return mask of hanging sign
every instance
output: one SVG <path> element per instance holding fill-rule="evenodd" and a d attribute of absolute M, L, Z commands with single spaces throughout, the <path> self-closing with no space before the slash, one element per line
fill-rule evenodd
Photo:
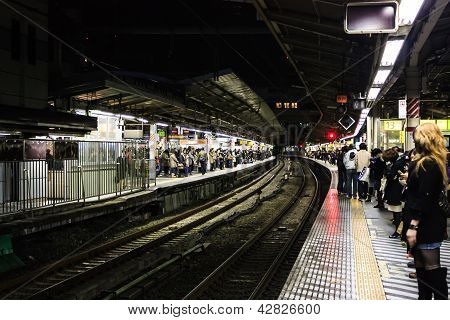
<path fill-rule="evenodd" d="M 406 119 L 407 117 L 407 103 L 406 99 L 400 99 L 402 100 L 398 100 L 398 115 L 399 119 Z"/>
<path fill-rule="evenodd" d="M 157 132 L 159 137 L 165 137 L 166 135 L 166 131 L 164 130 L 158 130 Z"/>
<path fill-rule="evenodd" d="M 337 95 L 336 100 L 337 103 L 341 103 L 342 104 L 347 103 L 348 99 L 347 95 Z"/>
<path fill-rule="evenodd" d="M 341 118 L 339 119 L 338 123 L 346 130 L 348 130 L 355 122 L 355 120 L 350 116 L 346 114 Z"/>
<path fill-rule="evenodd" d="M 296 102 L 276 102 L 275 105 L 276 109 L 297 109 L 298 107 L 298 103 Z"/>

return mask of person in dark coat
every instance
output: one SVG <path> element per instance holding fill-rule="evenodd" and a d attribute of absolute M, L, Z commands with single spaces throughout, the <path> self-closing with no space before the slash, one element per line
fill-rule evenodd
<path fill-rule="evenodd" d="M 162 161 L 161 162 L 164 173 L 167 177 L 169 175 L 170 167 L 170 155 L 169 150 L 164 150 L 164 151 L 161 158 Z"/>
<path fill-rule="evenodd" d="M 343 161 L 345 153 L 349 150 L 347 146 L 343 146 L 341 150 L 338 152 L 337 157 L 338 177 L 338 194 L 341 195 L 345 195 L 346 193 L 346 169 Z"/>
<path fill-rule="evenodd" d="M 395 230 L 393 234 L 388 237 L 392 238 L 400 238 L 401 235 L 397 232 L 397 230 L 401 222 L 402 212 L 403 207 L 402 204 L 402 197 L 404 186 L 399 182 L 400 174 L 407 172 L 408 167 L 406 155 L 400 155 L 393 149 L 389 149 L 383 154 L 383 158 L 391 163 L 386 172 L 386 179 L 387 179 L 385 191 L 385 200 L 387 205 L 387 209 L 393 213 L 393 223 L 395 227 Z"/>
<path fill-rule="evenodd" d="M 384 208 L 383 197 L 383 192 L 381 189 L 381 181 L 384 176 L 386 169 L 386 164 L 382 156 L 383 152 L 380 149 L 376 148 L 372 151 L 371 157 L 372 156 L 369 167 L 370 169 L 370 178 L 372 186 L 372 189 L 369 190 L 369 197 L 371 197 L 374 191 L 376 193 L 377 201 L 377 205 L 374 206 L 374 208 Z"/>
<path fill-rule="evenodd" d="M 417 275 L 419 299 L 424 300 L 436 299 L 443 300 L 448 300 L 447 268 L 440 267 L 440 248 L 443 241 L 447 236 L 447 216 L 439 204 L 441 195 L 448 189 L 448 178 L 446 170 L 446 152 L 444 139 L 440 130 L 435 123 L 426 123 L 418 126 L 413 135 L 415 144 L 416 154 L 409 169 L 407 181 L 408 191 L 406 203 L 406 209 L 412 218 L 406 234 L 414 259 Z"/>
<path fill-rule="evenodd" d="M 125 189 L 127 186 L 127 177 L 129 170 L 129 163 L 127 157 L 127 152 L 125 148 L 124 148 L 121 155 L 116 159 L 116 183 L 120 185 L 118 186 L 122 189 Z"/>

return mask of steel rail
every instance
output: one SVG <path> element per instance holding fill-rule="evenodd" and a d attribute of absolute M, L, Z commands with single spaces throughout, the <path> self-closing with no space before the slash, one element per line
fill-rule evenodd
<path fill-rule="evenodd" d="M 308 221 L 311 215 L 314 211 L 319 201 L 320 195 L 320 191 L 319 182 L 315 174 L 311 171 L 312 175 L 314 178 L 316 186 L 313 198 L 313 201 L 309 205 L 305 212 L 305 213 L 289 241 L 285 245 L 276 258 L 270 267 L 266 272 L 249 298 L 249 300 L 253 300 L 260 299 L 265 289 L 274 277 L 277 271 L 298 239 L 298 238 L 304 231 Z"/>
<path fill-rule="evenodd" d="M 250 239 L 245 243 L 232 255 L 226 260 L 210 274 L 188 294 L 182 299 L 194 299 L 199 297 L 203 293 L 216 281 L 228 271 L 236 263 L 252 250 L 253 247 L 281 220 L 292 208 L 297 202 L 303 192 L 304 192 L 306 184 L 306 174 L 303 166 L 300 166 L 304 177 L 300 186 L 295 195 L 291 199 L 287 205 L 285 205 L 275 217 L 261 229 Z"/>

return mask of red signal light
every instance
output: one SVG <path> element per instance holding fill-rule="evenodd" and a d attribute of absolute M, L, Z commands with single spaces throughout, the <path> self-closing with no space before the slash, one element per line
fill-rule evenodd
<path fill-rule="evenodd" d="M 327 136 L 328 140 L 332 141 L 336 139 L 337 136 L 335 132 L 331 131 L 327 133 Z"/>

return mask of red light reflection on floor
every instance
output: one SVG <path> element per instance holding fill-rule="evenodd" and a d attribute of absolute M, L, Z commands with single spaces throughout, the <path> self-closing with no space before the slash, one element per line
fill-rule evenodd
<path fill-rule="evenodd" d="M 327 233 L 330 235 L 336 235 L 339 229 L 338 227 L 341 223 L 341 215 L 339 205 L 339 200 L 337 190 L 330 190 L 328 195 L 326 198 L 324 205 L 327 213 L 325 217 Z"/>

